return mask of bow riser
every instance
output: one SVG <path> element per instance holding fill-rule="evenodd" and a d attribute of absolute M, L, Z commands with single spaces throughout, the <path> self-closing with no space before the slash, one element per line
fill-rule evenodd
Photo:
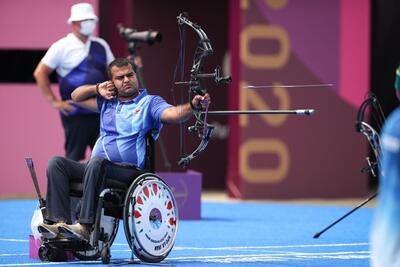
<path fill-rule="evenodd" d="M 201 152 L 205 150 L 213 132 L 214 126 L 207 123 L 208 102 L 206 105 L 205 112 L 203 112 L 203 107 L 194 107 L 192 103 L 192 97 L 195 95 L 204 95 L 207 93 L 207 89 L 202 85 L 201 79 L 208 78 L 214 78 L 214 81 L 218 84 L 228 83 L 232 79 L 228 76 L 224 77 L 222 76 L 220 67 L 216 67 L 213 73 L 203 73 L 200 71 L 202 66 L 202 60 L 213 53 L 212 45 L 210 40 L 200 26 L 196 23 L 191 22 L 182 12 L 177 18 L 178 24 L 179 26 L 186 25 L 195 31 L 199 38 L 197 46 L 194 53 L 194 57 L 192 63 L 192 67 L 190 71 L 190 81 L 183 81 L 175 82 L 175 84 L 188 85 L 189 87 L 189 102 L 193 108 L 196 121 L 194 125 L 188 128 L 189 130 L 197 133 L 201 140 L 201 141 L 197 148 L 188 156 L 181 158 L 179 165 L 186 167 L 190 161 L 197 157 Z"/>

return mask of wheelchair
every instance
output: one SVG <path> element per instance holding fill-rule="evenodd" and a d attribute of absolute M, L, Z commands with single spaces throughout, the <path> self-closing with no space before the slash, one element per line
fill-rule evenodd
<path fill-rule="evenodd" d="M 146 137 L 146 148 L 145 171 L 141 171 L 130 185 L 114 180 L 107 180 L 105 189 L 100 193 L 97 207 L 95 223 L 89 240 L 69 239 L 65 238 L 55 239 L 44 239 L 38 253 L 41 261 L 67 261 L 66 252 L 72 252 L 74 256 L 80 260 L 96 260 L 101 257 L 102 263 L 109 264 L 111 256 L 111 247 L 117 234 L 120 220 L 122 219 L 127 242 L 134 255 L 141 261 L 151 263 L 158 263 L 167 257 L 174 245 L 178 228 L 178 211 L 176 201 L 172 191 L 159 175 L 154 174 L 154 140 L 149 132 Z M 82 197 L 82 183 L 70 183 L 70 196 Z"/>

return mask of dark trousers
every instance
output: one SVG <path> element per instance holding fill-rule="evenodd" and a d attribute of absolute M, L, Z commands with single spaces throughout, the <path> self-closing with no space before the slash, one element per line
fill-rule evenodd
<path fill-rule="evenodd" d="M 86 150 L 88 145 L 92 150 L 94 146 L 99 134 L 99 124 L 100 126 L 99 114 L 88 114 L 85 115 L 61 116 L 62 123 L 64 130 L 65 140 L 64 147 L 67 158 L 78 161 L 84 159 Z"/>
<path fill-rule="evenodd" d="M 81 202 L 81 208 L 78 222 L 86 224 L 93 224 L 95 220 L 98 197 L 100 193 L 105 187 L 107 179 L 117 180 L 126 184 L 128 188 L 140 171 L 136 168 L 131 166 L 123 166 L 115 164 L 105 159 L 96 157 L 90 160 L 86 163 L 82 163 L 61 157 L 55 157 L 49 160 L 47 170 L 47 175 L 48 181 L 46 203 L 47 220 L 54 222 L 64 222 L 71 223 L 70 190 L 70 182 L 83 182 L 83 190 Z"/>

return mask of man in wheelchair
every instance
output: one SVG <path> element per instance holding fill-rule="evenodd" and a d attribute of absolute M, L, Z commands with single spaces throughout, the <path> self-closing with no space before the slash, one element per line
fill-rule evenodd
<path fill-rule="evenodd" d="M 49 160 L 47 171 L 48 178 L 46 204 L 46 217 L 44 222 L 39 225 L 38 229 L 44 238 L 49 239 L 66 238 L 88 240 L 96 217 L 96 210 L 100 192 L 105 188 L 107 178 L 130 185 L 137 174 L 144 168 L 146 153 L 146 134 L 154 129 L 161 130 L 163 124 L 184 122 L 193 115 L 191 104 L 196 107 L 201 106 L 203 102 L 211 100 L 208 94 L 194 96 L 190 103 L 174 106 L 168 104 L 161 96 L 149 95 L 145 89 L 139 90 L 137 77 L 130 61 L 120 57 L 109 64 L 108 69 L 110 80 L 96 85 L 83 85 L 74 90 L 71 97 L 78 105 L 100 113 L 100 135 L 94 147 L 90 160 L 86 163 L 77 162 L 61 157 L 55 157 Z M 81 201 L 81 206 L 77 222 L 72 221 L 70 214 L 70 185 L 72 181 L 83 182 L 83 191 Z M 153 138 L 157 138 L 157 133 L 153 133 Z"/>

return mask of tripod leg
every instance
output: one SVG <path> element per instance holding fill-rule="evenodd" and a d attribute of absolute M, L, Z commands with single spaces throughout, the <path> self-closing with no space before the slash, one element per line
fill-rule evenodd
<path fill-rule="evenodd" d="M 319 238 L 321 235 L 322 234 L 335 225 L 348 216 L 358 209 L 363 206 L 378 195 L 378 192 L 376 192 L 357 206 L 338 219 L 328 226 L 321 231 L 316 233 L 313 237 L 314 238 Z"/>

